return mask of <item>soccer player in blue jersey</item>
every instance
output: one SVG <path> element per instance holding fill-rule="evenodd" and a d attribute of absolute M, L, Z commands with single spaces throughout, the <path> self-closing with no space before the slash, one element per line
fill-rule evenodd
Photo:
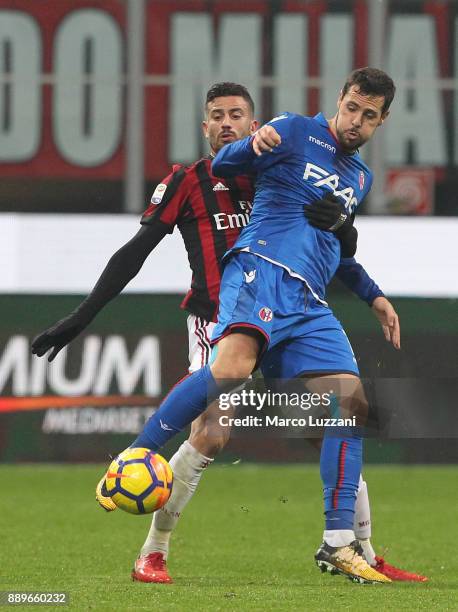
<path fill-rule="evenodd" d="M 367 406 L 355 358 L 345 333 L 325 301 L 325 291 L 340 262 L 343 240 L 351 244 L 356 242 L 356 231 L 352 223 L 355 211 L 370 189 L 373 176 L 357 151 L 387 118 L 395 90 L 393 82 L 387 74 L 377 69 L 365 68 L 352 72 L 339 95 L 336 115 L 329 121 L 321 114 L 309 117 L 285 113 L 275 118 L 251 137 L 224 147 L 213 161 L 213 173 L 223 177 L 250 171 L 257 172 L 256 194 L 250 222 L 232 249 L 222 280 L 218 321 L 212 338 L 217 344 L 216 358 L 207 374 L 207 383 L 228 378 L 235 369 L 240 379 L 248 375 L 262 355 L 262 371 L 271 377 L 287 379 L 305 377 L 309 389 L 323 393 L 332 391 L 338 402 L 338 416 L 355 417 L 359 425 L 364 424 Z M 358 582 L 390 582 L 366 562 L 355 539 L 353 528 L 356 493 L 362 465 L 362 438 L 359 428 L 340 427 L 333 430 L 327 429 L 322 444 L 320 465 L 323 484 L 326 522 L 323 542 L 314 558 L 321 569 L 343 574 Z"/>
<path fill-rule="evenodd" d="M 175 386 L 132 445 L 157 450 L 206 408 L 221 392 L 220 380 L 246 380 L 262 357 L 264 372 L 280 378 L 306 377 L 308 388 L 329 391 L 330 377 L 341 415 L 363 419 L 367 406 L 352 349 L 341 326 L 325 302 L 325 289 L 337 269 L 341 256 L 341 242 L 346 236 L 350 250 L 356 233 L 351 221 L 356 208 L 370 190 L 373 176 L 358 154 L 358 148 L 368 140 L 387 117 L 394 92 L 393 81 L 382 71 L 366 68 L 351 73 L 340 94 L 336 115 L 328 122 L 323 115 L 307 117 L 285 113 L 260 129 L 255 135 L 230 144 L 220 150 L 213 163 L 214 175 L 231 176 L 252 171 L 257 172 L 256 192 L 251 220 L 230 252 L 222 279 L 218 320 L 213 337 L 216 347 L 212 362 Z M 323 543 L 316 555 L 318 565 L 361 582 L 387 582 L 391 581 L 369 565 L 355 542 L 353 527 L 356 496 L 362 463 L 362 438 L 357 430 L 349 428 L 326 433 L 322 446 L 320 464 L 324 490 L 326 523 Z"/>
<path fill-rule="evenodd" d="M 354 416 L 363 421 L 367 406 L 355 358 L 345 333 L 325 301 L 325 291 L 338 266 L 343 248 L 354 254 L 356 233 L 351 221 L 355 210 L 370 189 L 373 176 L 358 154 L 358 148 L 368 140 L 387 117 L 394 92 L 393 81 L 382 71 L 366 68 L 351 73 L 339 97 L 336 115 L 328 122 L 323 115 L 307 117 L 285 113 L 261 128 L 255 135 L 227 145 L 220 150 L 213 163 L 214 175 L 231 176 L 252 171 L 257 173 L 256 193 L 250 222 L 228 254 L 221 285 L 218 321 L 212 339 L 216 346 L 211 364 L 200 369 L 174 387 L 132 445 L 157 450 L 201 413 L 222 391 L 221 381 L 233 381 L 234 386 L 249 376 L 261 359 L 263 370 L 268 376 L 282 378 L 305 377 L 309 389 L 325 392 L 332 388 L 342 416 Z M 356 542 L 353 530 L 355 503 L 362 463 L 362 438 L 357 427 L 326 431 L 322 446 L 320 464 L 324 490 L 326 524 L 323 543 L 316 555 L 318 565 L 361 582 L 391 582 L 368 564 Z"/>

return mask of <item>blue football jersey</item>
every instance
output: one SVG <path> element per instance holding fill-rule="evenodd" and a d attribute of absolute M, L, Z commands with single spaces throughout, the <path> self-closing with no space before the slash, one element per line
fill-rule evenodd
<path fill-rule="evenodd" d="M 304 280 L 318 300 L 324 301 L 326 287 L 334 275 L 340 261 L 340 242 L 333 233 L 315 228 L 310 225 L 303 211 L 305 205 L 323 197 L 328 190 L 341 200 L 349 212 L 353 213 L 370 190 L 372 182 L 372 173 L 357 153 L 349 154 L 344 151 L 331 133 L 327 120 L 321 113 L 312 118 L 290 113 L 283 113 L 269 122 L 281 136 L 282 142 L 269 153 L 257 157 L 252 148 L 252 136 L 230 144 L 219 150 L 212 164 L 212 171 L 216 176 L 227 177 L 253 172 L 257 173 L 255 198 L 250 220 L 231 250 L 246 250 L 284 267 L 292 274 Z"/>

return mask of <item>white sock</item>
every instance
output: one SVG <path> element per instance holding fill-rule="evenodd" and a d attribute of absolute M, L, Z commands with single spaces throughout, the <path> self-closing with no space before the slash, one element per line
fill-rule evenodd
<path fill-rule="evenodd" d="M 367 485 L 360 474 L 359 485 L 355 507 L 354 530 L 357 539 L 369 539 L 371 536 L 371 517 Z"/>
<path fill-rule="evenodd" d="M 375 552 L 371 544 L 370 539 L 359 539 L 359 542 L 363 550 L 364 556 L 369 565 L 374 566 L 376 565 Z"/>
<path fill-rule="evenodd" d="M 168 553 L 170 536 L 177 523 L 182 511 L 193 495 L 196 489 L 205 468 L 213 462 L 212 458 L 206 457 L 197 451 L 189 442 L 185 441 L 169 461 L 174 477 L 172 492 L 170 498 L 164 507 L 154 513 L 153 519 L 150 530 L 140 553 L 141 556 L 160 551 L 166 560 Z"/>
<path fill-rule="evenodd" d="M 355 535 L 353 530 L 325 530 L 323 536 L 324 541 L 329 545 L 333 547 L 340 547 L 348 545 L 355 540 Z"/>
<path fill-rule="evenodd" d="M 354 530 L 356 538 L 358 539 L 363 549 L 364 555 L 367 561 L 371 565 L 375 565 L 375 552 L 370 542 L 371 532 L 371 517 L 370 508 L 367 485 L 360 474 L 359 486 L 355 508 Z"/>

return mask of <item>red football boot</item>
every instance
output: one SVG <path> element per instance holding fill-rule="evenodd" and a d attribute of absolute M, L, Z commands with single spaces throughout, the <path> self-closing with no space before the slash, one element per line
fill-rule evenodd
<path fill-rule="evenodd" d="M 375 570 L 389 578 L 394 581 L 426 582 L 429 581 L 427 577 L 400 569 L 385 562 L 384 558 L 379 556 L 375 556 L 376 564 L 373 566 Z"/>
<path fill-rule="evenodd" d="M 134 568 L 131 575 L 133 580 L 149 583 L 172 583 L 173 581 L 168 572 L 165 560 L 162 553 L 158 552 L 154 552 L 145 556 L 141 556 L 136 559 Z"/>

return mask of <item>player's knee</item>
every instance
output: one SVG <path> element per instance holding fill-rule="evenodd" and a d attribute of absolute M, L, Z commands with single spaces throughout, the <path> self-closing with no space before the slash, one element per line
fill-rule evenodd
<path fill-rule="evenodd" d="M 361 398 L 359 397 L 355 407 L 354 416 L 356 416 L 356 420 L 358 424 L 362 426 L 366 425 L 369 411 L 369 405 L 365 397 Z"/>
<path fill-rule="evenodd" d="M 349 416 L 356 417 L 356 421 L 358 425 L 363 426 L 366 424 L 368 416 L 369 409 L 369 405 L 364 393 L 362 387 L 357 390 L 357 392 L 352 396 L 349 408 Z"/>

